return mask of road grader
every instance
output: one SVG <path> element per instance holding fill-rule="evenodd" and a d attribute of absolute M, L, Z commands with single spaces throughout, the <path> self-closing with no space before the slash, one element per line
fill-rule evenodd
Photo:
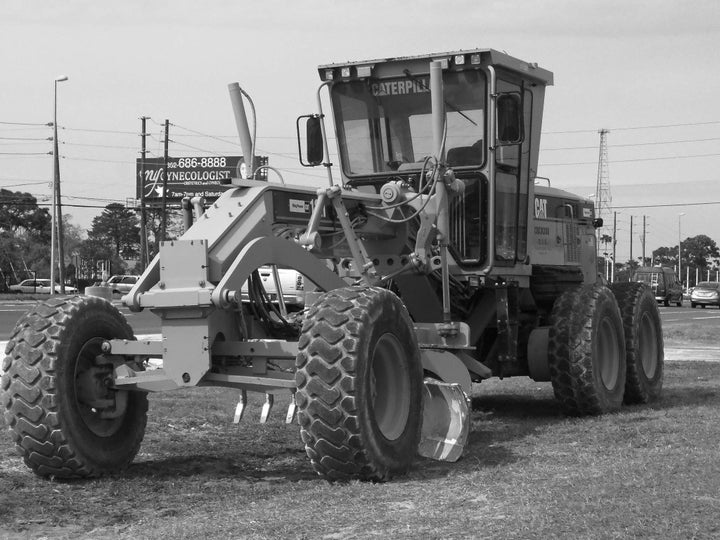
<path fill-rule="evenodd" d="M 247 169 L 215 203 L 187 205 L 188 229 L 179 239 L 161 242 L 158 254 L 123 301 L 133 311 L 149 309 L 162 321 L 159 339 L 137 339 L 122 313 L 103 296 L 76 296 L 40 302 L 19 320 L 7 346 L 1 389 L 5 420 L 28 467 L 41 476 L 72 478 L 97 476 L 125 469 L 137 454 L 146 428 L 148 393 L 216 385 L 239 390 L 236 420 L 243 415 L 248 391 L 267 395 L 261 416 L 266 419 L 276 394 L 290 394 L 289 421 L 297 418 L 303 443 L 313 468 L 326 479 L 386 480 L 407 471 L 419 455 L 453 462 L 461 456 L 470 425 L 469 395 L 473 385 L 491 377 L 526 376 L 551 383 L 562 410 L 569 415 L 597 415 L 659 397 L 663 380 L 663 339 L 657 305 L 648 287 L 640 283 L 607 284 L 596 272 L 596 218 L 592 201 L 553 187 L 536 175 L 545 88 L 553 83 L 552 72 L 489 48 L 320 66 L 316 112 L 296 119 L 301 165 L 326 169 L 327 185 L 311 187 L 276 181 L 256 181 L 257 171 Z M 257 277 L 259 267 L 294 269 L 304 277 L 306 304 L 302 312 L 285 309 L 281 290 L 271 299 Z M 254 130 L 244 111 L 250 96 L 235 83 L 228 87 L 246 165 L 254 162 Z M 333 126 L 338 152 L 330 154 L 328 127 Z M 322 110 L 331 104 L 332 125 Z"/>

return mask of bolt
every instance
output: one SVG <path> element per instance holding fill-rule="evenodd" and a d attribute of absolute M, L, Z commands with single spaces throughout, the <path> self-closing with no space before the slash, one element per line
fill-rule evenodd
<path fill-rule="evenodd" d="M 190 376 L 187 372 L 182 374 L 182 379 L 184 383 L 188 383 L 190 380 Z"/>
<path fill-rule="evenodd" d="M 158 283 L 158 287 L 161 289 L 165 289 L 166 285 L 164 282 L 161 281 Z"/>
<path fill-rule="evenodd" d="M 106 341 L 102 343 L 101 348 L 102 352 L 105 353 L 109 353 L 111 350 L 111 346 L 109 342 Z"/>
<path fill-rule="evenodd" d="M 203 280 L 202 279 L 199 283 L 199 286 L 202 288 L 204 288 L 206 284 L 207 283 Z"/>

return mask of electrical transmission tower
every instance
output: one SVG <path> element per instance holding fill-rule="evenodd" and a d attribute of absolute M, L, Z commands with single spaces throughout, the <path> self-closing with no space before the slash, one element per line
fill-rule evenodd
<path fill-rule="evenodd" d="M 600 138 L 600 143 L 598 167 L 597 182 L 595 196 L 595 217 L 607 221 L 612 214 L 611 206 L 612 198 L 610 189 L 607 141 L 607 135 L 610 131 L 606 129 L 599 130 Z"/>
<path fill-rule="evenodd" d="M 615 231 L 611 231 L 613 236 L 608 235 L 609 230 L 607 226 L 613 213 L 611 208 L 612 198 L 610 190 L 607 142 L 607 135 L 610 131 L 606 129 L 599 130 L 600 136 L 600 144 L 598 166 L 597 182 L 595 194 L 595 217 L 603 219 L 604 226 L 597 229 L 596 234 L 598 252 L 600 252 L 600 241 L 605 242 L 605 250 L 603 253 L 606 263 L 606 277 L 611 281 L 614 274 L 614 248 L 616 240 L 614 237 Z M 607 241 L 611 241 L 613 246 L 612 254 L 607 253 Z M 612 259 L 612 268 L 608 263 L 608 259 Z"/>

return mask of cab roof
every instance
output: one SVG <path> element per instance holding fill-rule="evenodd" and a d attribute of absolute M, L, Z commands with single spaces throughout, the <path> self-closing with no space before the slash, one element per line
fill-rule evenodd
<path fill-rule="evenodd" d="M 545 85 L 553 85 L 553 73 L 540 67 L 535 63 L 527 62 L 493 49 L 471 49 L 412 56 L 407 56 L 359 61 L 352 61 L 320 65 L 318 71 L 322 80 L 332 80 L 367 77 L 372 76 L 378 78 L 401 76 L 407 70 L 414 74 L 428 73 L 430 61 L 440 61 L 444 63 L 444 68 L 452 68 L 461 69 L 467 66 L 477 66 L 484 67 L 489 66 L 500 67 L 519 74 L 523 77 Z M 342 68 L 348 68 L 344 73 Z"/>

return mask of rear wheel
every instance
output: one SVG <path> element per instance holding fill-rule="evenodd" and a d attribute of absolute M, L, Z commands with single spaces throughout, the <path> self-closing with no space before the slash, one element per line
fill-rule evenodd
<path fill-rule="evenodd" d="M 298 415 L 302 439 L 313 467 L 321 475 L 331 479 L 355 478 L 384 481 L 395 475 L 406 472 L 414 460 L 419 443 L 422 418 L 422 369 L 414 329 L 408 313 L 400 299 L 388 290 L 372 287 L 350 287 L 325 293 L 311 308 L 305 318 L 300 338 L 296 372 Z"/>
<path fill-rule="evenodd" d="M 617 409 L 622 405 L 626 376 L 626 361 L 622 322 L 615 297 L 605 285 L 591 284 L 563 293 L 555 302 L 552 312 L 552 324 L 549 334 L 548 359 L 551 379 L 555 395 L 566 413 L 572 415 L 603 414 Z"/>
<path fill-rule="evenodd" d="M 650 288 L 640 283 L 627 282 L 615 284 L 611 287 L 618 302 L 624 326 L 627 367 L 627 375 L 624 402 L 628 404 L 646 403 L 659 397 L 662 392 L 664 359 L 664 347 L 660 314 Z"/>
<path fill-rule="evenodd" d="M 147 398 L 145 393 L 118 391 L 111 388 L 113 365 L 102 361 L 102 342 L 111 338 L 134 339 L 132 330 L 121 313 L 110 302 L 94 297 L 68 297 L 39 303 L 18 322 L 8 343 L 1 386 L 0 401 L 5 409 L 5 419 L 13 433 L 16 444 L 27 465 L 39 475 L 66 478 L 90 477 L 116 472 L 128 466 L 138 451 L 145 430 L 147 414 Z"/>

